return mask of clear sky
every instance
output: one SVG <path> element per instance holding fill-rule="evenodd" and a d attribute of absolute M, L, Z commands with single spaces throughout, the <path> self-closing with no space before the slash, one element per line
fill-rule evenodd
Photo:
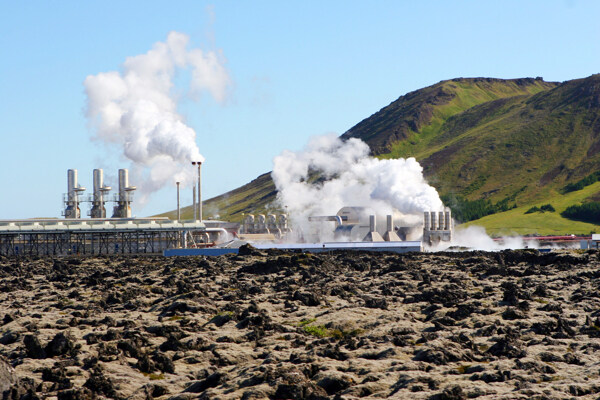
<path fill-rule="evenodd" d="M 85 116 L 86 100 L 83 83 L 87 76 L 120 69 L 126 58 L 148 52 L 156 42 L 165 41 L 170 30 L 188 34 L 193 47 L 221 52 L 232 83 L 226 100 L 218 103 L 209 96 L 181 100 L 178 110 L 197 134 L 197 143 L 206 160 L 203 167 L 203 194 L 207 199 L 237 187 L 272 169 L 272 158 L 285 149 L 300 150 L 312 135 L 342 133 L 407 92 L 456 77 L 478 77 L 515 78 L 540 76 L 549 81 L 566 81 L 600 72 L 600 2 L 595 0 L 485 1 L 309 1 L 130 1 L 0 1 L 0 218 L 59 217 L 68 168 L 78 168 L 80 184 L 91 190 L 93 168 L 103 167 L 109 184 L 119 168 L 129 167 L 118 148 L 109 148 L 94 140 Z M 143 208 L 133 205 L 133 213 L 139 217 L 176 208 L 175 185 L 157 192 Z M 191 204 L 191 190 L 182 191 L 183 204 Z"/>

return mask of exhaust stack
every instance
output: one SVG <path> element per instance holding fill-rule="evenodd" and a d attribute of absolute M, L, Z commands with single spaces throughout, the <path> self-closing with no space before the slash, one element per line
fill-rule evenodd
<path fill-rule="evenodd" d="M 390 241 L 388 242 L 397 241 L 401 241 L 400 237 L 397 234 L 394 229 L 393 222 L 393 216 L 391 215 L 387 215 L 387 228 L 385 233 L 383 237 L 385 241 Z"/>
<path fill-rule="evenodd" d="M 79 206 L 79 193 L 85 191 L 84 187 L 79 186 L 78 181 L 78 173 L 76 169 L 69 169 L 67 173 L 67 178 L 68 190 L 65 201 L 66 205 L 64 213 L 65 218 L 75 218 L 73 219 L 81 218 L 81 214 Z"/>
<path fill-rule="evenodd" d="M 103 179 L 103 169 L 93 169 L 93 188 L 92 207 L 90 213 L 91 218 L 106 218 L 106 213 L 104 195 L 112 189 L 108 186 L 104 186 Z"/>
<path fill-rule="evenodd" d="M 374 215 L 370 215 L 369 217 L 370 227 L 370 231 L 363 239 L 363 241 L 368 242 L 383 242 L 384 240 L 381 236 L 376 230 L 376 216 Z"/>
<path fill-rule="evenodd" d="M 201 222 L 203 217 L 202 212 L 202 201 L 201 180 L 201 168 L 202 162 L 200 161 L 192 161 L 192 165 L 197 165 L 197 182 L 198 180 L 197 187 L 198 198 L 197 201 L 197 211 L 198 209 L 197 215 L 198 213 L 197 219 Z"/>
<path fill-rule="evenodd" d="M 423 242 L 433 245 L 443 241 L 444 242 L 451 242 L 453 234 L 453 229 L 451 215 L 451 211 L 447 209 L 444 211 L 435 212 L 437 211 L 424 212 L 423 237 Z"/>
<path fill-rule="evenodd" d="M 119 169 L 119 191 L 118 195 L 117 204 L 114 208 L 113 213 L 113 218 L 131 218 L 131 208 L 132 196 L 131 192 L 136 190 L 136 186 L 129 186 L 128 173 L 128 169 Z"/>

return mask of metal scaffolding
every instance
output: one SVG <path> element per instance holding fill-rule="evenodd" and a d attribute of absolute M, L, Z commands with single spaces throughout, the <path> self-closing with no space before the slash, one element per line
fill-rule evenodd
<path fill-rule="evenodd" d="M 193 231 L 195 235 L 206 231 L 202 223 L 174 223 L 170 221 L 157 220 L 149 221 L 124 221 L 107 220 L 91 221 L 66 224 L 46 221 L 38 223 L 10 223 L 0 224 L 0 256 L 83 255 L 138 254 L 161 254 L 164 250 L 176 248 L 181 246 L 181 238 Z"/>

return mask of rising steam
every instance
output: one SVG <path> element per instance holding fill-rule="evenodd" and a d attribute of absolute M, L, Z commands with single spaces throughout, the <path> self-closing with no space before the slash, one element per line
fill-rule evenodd
<path fill-rule="evenodd" d="M 132 162 L 133 169 L 141 189 L 142 201 L 149 194 L 176 180 L 181 181 L 184 185 L 193 181 L 193 170 L 188 167 L 189 161 L 204 160 L 196 143 L 196 132 L 184 123 L 184 119 L 177 111 L 177 102 L 174 95 L 174 77 L 179 72 L 190 71 L 190 82 L 187 92 L 195 94 L 206 90 L 218 103 L 225 100 L 230 81 L 223 58 L 218 52 L 205 52 L 199 49 L 188 49 L 189 36 L 172 31 L 165 42 L 157 42 L 147 53 L 127 58 L 123 64 L 120 72 L 114 71 L 87 76 L 84 83 L 87 100 L 87 116 L 94 127 L 97 139 L 121 147 L 125 157 Z"/>
<path fill-rule="evenodd" d="M 296 226 L 303 226 L 310 215 L 335 215 L 342 206 L 355 206 L 368 207 L 380 215 L 394 214 L 396 218 L 402 219 L 402 224 L 415 225 L 421 222 L 423 211 L 441 210 L 443 205 L 436 190 L 425 181 L 420 164 L 414 158 L 382 160 L 370 157 L 368 145 L 358 139 L 352 138 L 344 142 L 334 135 L 314 137 L 302 152 L 285 151 L 274 159 L 274 167 L 272 176 L 278 191 L 278 201 L 289 213 L 291 222 Z"/>

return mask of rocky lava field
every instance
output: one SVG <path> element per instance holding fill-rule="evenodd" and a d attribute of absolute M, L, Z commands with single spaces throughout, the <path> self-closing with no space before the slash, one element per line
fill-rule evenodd
<path fill-rule="evenodd" d="M 563 399 L 600 397 L 600 262 L 597 251 L 539 253 L 535 250 L 522 251 L 400 254 L 345 252 L 315 255 L 260 251 L 244 246 L 239 254 L 214 257 L 165 258 L 161 257 L 0 258 L 0 391 L 2 399 L 108 399 L 323 399 L 392 398 L 429 399 Z"/>

